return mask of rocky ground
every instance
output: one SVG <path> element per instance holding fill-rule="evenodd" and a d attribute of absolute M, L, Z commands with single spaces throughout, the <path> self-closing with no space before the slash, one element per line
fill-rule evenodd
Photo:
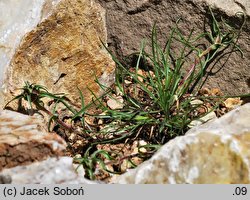
<path fill-rule="evenodd" d="M 176 137 L 176 135 L 170 136 L 163 142 L 161 137 L 157 137 L 157 125 L 145 125 L 138 129 L 133 136 L 128 136 L 116 142 L 111 139 L 117 138 L 116 132 L 121 131 L 123 126 L 119 120 L 115 122 L 108 119 L 107 120 L 99 118 L 99 116 L 85 116 L 85 126 L 84 128 L 79 120 L 74 121 L 72 125 L 72 117 L 69 115 L 64 115 L 63 121 L 69 125 L 73 126 L 75 130 L 81 130 L 81 134 L 76 133 L 63 128 L 54 128 L 55 132 L 61 136 L 66 140 L 68 145 L 66 155 L 76 158 L 75 163 L 79 163 L 84 165 L 81 161 L 89 147 L 91 147 L 91 152 L 100 151 L 105 151 L 109 156 L 100 155 L 99 159 L 103 162 L 99 163 L 96 163 L 92 170 L 95 171 L 95 179 L 107 182 L 109 182 L 114 174 L 123 174 L 130 169 L 134 168 L 152 157 L 159 148 L 170 140 Z M 190 103 L 200 105 L 190 114 L 190 118 L 194 118 L 201 116 L 199 120 L 193 120 L 188 127 L 191 128 L 202 124 L 210 120 L 218 118 L 222 116 L 237 107 L 246 102 L 238 98 L 228 98 L 204 99 L 203 100 L 197 98 Z M 131 77 L 127 77 L 125 81 L 125 89 L 127 94 L 135 99 L 139 99 L 140 102 L 148 101 L 148 106 L 154 102 L 149 102 L 149 97 L 141 90 L 139 85 L 133 82 Z M 112 110 L 122 109 L 125 105 L 124 98 L 114 84 L 112 96 L 107 96 L 102 99 L 103 103 Z M 198 93 L 203 97 L 208 97 L 223 96 L 222 92 L 218 89 L 210 89 L 204 88 Z M 142 70 L 138 71 L 146 77 L 146 72 Z M 132 120 L 127 126 L 133 126 Z M 93 112 L 97 115 L 98 113 L 98 109 Z M 135 95 L 135 90 L 132 88 L 138 88 Z M 88 128 L 89 133 L 85 132 Z M 100 110 L 98 114 L 102 114 Z M 92 144 L 96 142 L 96 146 Z"/>

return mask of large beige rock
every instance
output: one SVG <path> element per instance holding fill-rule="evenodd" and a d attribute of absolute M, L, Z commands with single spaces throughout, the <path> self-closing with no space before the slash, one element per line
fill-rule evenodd
<path fill-rule="evenodd" d="M 96 182 L 88 180 L 84 178 L 84 170 L 80 167 L 76 172 L 76 166 L 72 165 L 73 159 L 69 157 L 61 157 L 57 158 L 49 158 L 43 161 L 33 163 L 29 165 L 23 166 L 19 166 L 12 168 L 8 169 L 4 169 L 0 174 L 0 185 L 2 178 L 2 183 L 23 184 L 95 184 Z"/>
<path fill-rule="evenodd" d="M 114 1 L 106 0 L 98 0 L 102 6 L 106 8 L 108 33 L 108 41 L 110 46 L 120 59 L 124 59 L 124 56 L 132 57 L 132 63 L 134 63 L 134 57 L 129 55 L 139 50 L 142 39 L 146 38 L 150 44 L 150 38 L 153 25 L 156 21 L 159 32 L 158 37 L 162 44 L 165 44 L 166 40 L 170 33 L 171 28 L 175 26 L 177 19 L 181 19 L 179 26 L 184 34 L 188 35 L 193 28 L 196 34 L 204 32 L 204 26 L 208 31 L 211 24 L 211 15 L 209 11 L 209 6 L 211 7 L 217 19 L 220 20 L 222 16 L 233 27 L 238 28 L 242 23 L 241 17 L 235 17 L 236 12 L 244 12 L 246 15 L 246 22 L 240 37 L 239 43 L 244 53 L 244 58 L 238 53 L 227 54 L 218 62 L 213 62 L 209 69 L 210 72 L 206 83 L 208 87 L 219 88 L 226 94 L 241 94 L 250 92 L 250 72 L 249 68 L 250 64 L 250 40 L 249 36 L 250 32 L 250 0 L 125 0 L 118 0 Z M 192 62 L 195 58 L 191 58 Z"/>
<path fill-rule="evenodd" d="M 66 144 L 64 140 L 55 133 L 48 133 L 41 128 L 43 123 L 41 120 L 34 116 L 33 117 L 14 112 L 12 111 L 4 110 L 0 112 L 0 171 L 4 168 L 9 168 L 14 166 L 27 164 L 36 161 L 43 160 L 51 156 L 56 156 L 63 155 L 66 148 Z"/>
<path fill-rule="evenodd" d="M 159 184 L 164 183 L 191 183 L 201 184 L 206 183 L 250 183 L 250 104 L 246 104 L 230 112 L 222 117 L 190 130 L 185 136 L 177 137 L 166 144 L 149 160 L 145 162 L 134 170 L 128 172 L 113 180 L 114 183 L 134 183 L 138 184 L 143 183 L 155 183 Z"/>
<path fill-rule="evenodd" d="M 43 1 L 42 6 L 38 6 L 40 20 L 35 22 L 38 26 L 24 36 L 14 54 L 7 69 L 3 87 L 4 89 L 5 102 L 20 92 L 18 89 L 23 86 L 25 81 L 46 86 L 50 92 L 57 93 L 63 92 L 69 94 L 69 98 L 80 104 L 79 100 L 80 98 L 77 87 L 82 90 L 87 103 L 91 98 L 88 88 L 97 94 L 101 91 L 98 85 L 94 82 L 95 78 L 99 79 L 101 83 L 108 85 L 113 81 L 114 62 L 101 43 L 102 40 L 105 44 L 107 38 L 105 20 L 105 10 L 99 4 L 92 0 L 62 0 L 54 1 L 49 0 Z M 34 5 L 40 5 L 42 1 L 37 1 L 33 0 Z M 19 34 L 15 29 L 9 29 L 14 34 Z"/>
<path fill-rule="evenodd" d="M 16 47 L 19 45 L 20 41 L 25 34 L 35 28 L 41 19 L 43 14 L 41 12 L 45 6 L 45 4 L 53 3 L 54 6 L 59 0 L 46 0 L 9 0 L 7 1 L 0 1 L 0 62 L 0 84 L 2 87 L 4 77 L 4 73 L 12 57 L 15 52 Z"/>

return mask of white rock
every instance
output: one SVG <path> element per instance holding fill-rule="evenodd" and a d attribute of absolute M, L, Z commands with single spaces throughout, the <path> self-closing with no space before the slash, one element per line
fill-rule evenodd
<path fill-rule="evenodd" d="M 195 120 L 194 120 L 187 126 L 190 128 L 200 125 L 206 122 L 215 118 L 217 118 L 216 114 L 214 113 L 216 112 L 209 112 L 209 113 L 199 119 Z"/>
<path fill-rule="evenodd" d="M 84 178 L 84 172 L 82 171 L 76 174 L 75 168 L 72 163 L 72 158 L 68 157 L 60 157 L 58 158 L 49 158 L 44 161 L 38 162 L 25 166 L 19 166 L 12 168 L 3 170 L 0 175 L 1 176 L 10 176 L 13 184 L 95 184 L 95 182 L 88 180 Z"/>

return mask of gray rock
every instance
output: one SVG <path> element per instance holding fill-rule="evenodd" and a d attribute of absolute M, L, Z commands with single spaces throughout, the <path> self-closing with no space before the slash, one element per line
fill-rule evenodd
<path fill-rule="evenodd" d="M 0 184 L 10 184 L 12 181 L 11 176 L 7 175 L 0 175 Z"/>
<path fill-rule="evenodd" d="M 97 182 L 90 181 L 84 178 L 84 171 L 79 169 L 80 170 L 76 171 L 76 167 L 73 166 L 72 162 L 72 158 L 68 157 L 60 157 L 56 158 L 49 158 L 43 161 L 33 163 L 29 165 L 23 166 L 19 166 L 12 168 L 3 170 L 0 174 L 0 177 L 5 177 L 1 180 L 9 181 L 6 177 L 11 178 L 13 184 L 94 184 Z"/>

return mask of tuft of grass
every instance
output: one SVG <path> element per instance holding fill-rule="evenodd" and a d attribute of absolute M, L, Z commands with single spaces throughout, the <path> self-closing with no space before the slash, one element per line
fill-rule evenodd
<path fill-rule="evenodd" d="M 123 109 L 111 110 L 100 101 L 100 106 L 106 115 L 101 117 L 111 121 L 110 126 L 115 122 L 120 123 L 119 130 L 122 130 L 122 135 L 114 140 L 123 139 L 132 135 L 139 135 L 138 131 L 142 128 L 148 132 L 153 129 L 155 134 L 146 136 L 149 141 L 164 144 L 170 139 L 179 135 L 183 135 L 186 132 L 191 121 L 198 119 L 207 114 L 218 107 L 218 104 L 202 115 L 194 115 L 194 110 L 203 105 L 192 105 L 191 103 L 195 98 L 199 99 L 198 93 L 202 86 L 204 78 L 207 74 L 208 67 L 211 62 L 226 49 L 231 48 L 233 52 L 234 50 L 242 51 L 236 44 L 238 39 L 239 33 L 223 21 L 220 24 L 216 19 L 211 10 L 212 22 L 211 31 L 194 36 L 192 30 L 188 36 L 184 36 L 178 26 L 178 22 L 172 30 L 164 47 L 159 43 L 157 33 L 157 28 L 155 24 L 152 30 L 151 43 L 151 52 L 145 52 L 146 42 L 142 42 L 136 65 L 135 70 L 131 71 L 125 66 L 106 48 L 117 65 L 116 80 L 115 84 L 119 89 L 125 101 Z M 199 48 L 199 40 L 209 38 L 210 45 L 206 49 Z M 187 61 L 187 53 L 192 56 L 193 64 L 188 67 L 188 71 L 183 75 L 184 68 Z M 139 73 L 141 63 L 150 63 L 145 76 Z M 129 92 L 125 82 L 126 78 L 130 78 L 133 84 L 133 92 Z M 172 45 L 177 42 L 182 45 L 177 54 L 174 55 Z M 204 104 L 212 99 L 202 97 Z M 130 93 L 138 94 L 138 90 L 141 94 L 142 98 Z M 108 98 L 112 98 L 111 94 Z M 147 101 L 142 100 L 147 98 Z M 145 133 L 143 137 L 145 140 Z"/>
<path fill-rule="evenodd" d="M 230 26 L 222 19 L 220 24 L 216 19 L 211 10 L 212 23 L 210 32 L 202 33 L 198 35 L 194 35 L 192 30 L 189 35 L 184 36 L 176 23 L 176 27 L 172 29 L 164 47 L 159 42 L 157 34 L 157 27 L 155 24 L 152 30 L 151 43 L 151 52 L 146 52 L 146 41 L 142 42 L 140 51 L 137 55 L 137 59 L 136 66 L 131 70 L 125 66 L 106 48 L 117 65 L 116 74 L 115 89 L 105 88 L 97 79 L 97 82 L 106 93 L 104 98 L 115 99 L 114 94 L 117 94 L 117 87 L 120 95 L 124 99 L 123 108 L 115 109 L 110 109 L 105 102 L 96 97 L 96 106 L 101 109 L 104 114 L 95 116 L 98 119 L 102 119 L 106 125 L 98 134 L 103 135 L 102 140 L 90 144 L 93 147 L 98 144 L 113 144 L 123 142 L 133 141 L 139 138 L 147 141 L 149 146 L 154 147 L 150 155 L 151 155 L 163 144 L 167 142 L 174 137 L 182 135 L 188 130 L 191 122 L 200 119 L 221 106 L 222 101 L 231 96 L 208 96 L 198 95 L 203 84 L 210 65 L 217 57 L 223 55 L 225 50 L 231 49 L 231 52 L 238 51 L 243 54 L 237 43 L 241 30 L 245 22 L 245 17 L 239 30 L 236 30 Z M 199 42 L 207 39 L 210 44 L 205 48 L 200 48 Z M 139 74 L 141 63 L 147 63 L 145 74 Z M 182 46 L 177 53 L 173 53 L 173 47 L 176 42 Z M 194 62 L 187 68 L 187 61 L 188 55 L 193 56 L 188 58 Z M 196 112 L 199 108 L 204 108 L 206 112 L 200 113 Z M 195 100 L 201 100 L 202 103 L 196 104 L 191 103 Z M 128 86 L 125 81 L 129 79 L 133 83 Z M 235 97 L 243 97 L 250 96 L 250 94 L 234 96 Z M 83 156 L 84 160 L 88 157 Z"/>

